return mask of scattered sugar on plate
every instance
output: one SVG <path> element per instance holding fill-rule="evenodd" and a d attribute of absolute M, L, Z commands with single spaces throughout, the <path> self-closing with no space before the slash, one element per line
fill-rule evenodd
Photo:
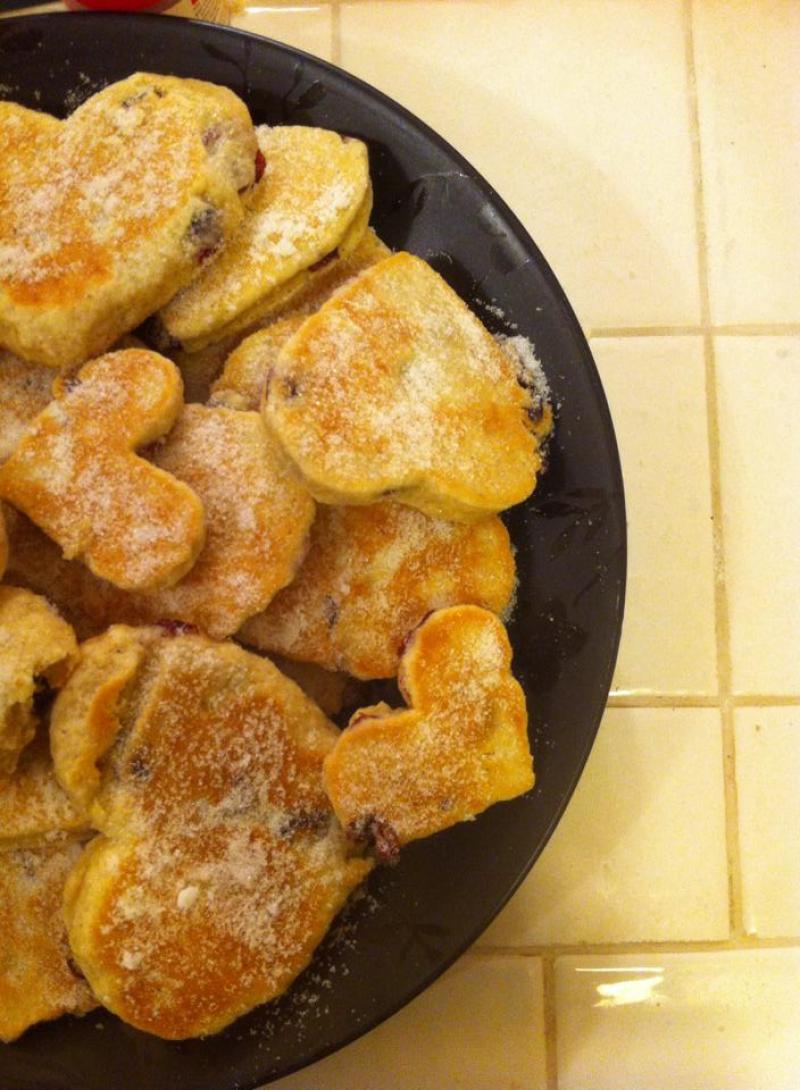
<path fill-rule="evenodd" d="M 536 354 L 535 347 L 530 340 L 521 335 L 496 334 L 495 339 L 498 344 L 517 367 L 523 384 L 531 389 L 536 397 L 541 401 L 549 401 L 551 396 L 549 384 L 542 365 Z"/>

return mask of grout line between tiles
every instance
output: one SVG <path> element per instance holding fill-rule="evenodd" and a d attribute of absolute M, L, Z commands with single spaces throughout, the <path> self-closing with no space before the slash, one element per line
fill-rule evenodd
<path fill-rule="evenodd" d="M 607 327 L 587 328 L 586 335 L 588 339 L 642 337 L 671 336 L 699 336 L 702 332 L 702 327 L 697 325 L 685 325 L 663 326 L 653 325 L 655 326 L 621 327 Z"/>
<path fill-rule="evenodd" d="M 332 63 L 341 68 L 342 51 L 341 30 L 341 6 L 339 0 L 333 0 L 331 7 L 331 55 Z"/>
<path fill-rule="evenodd" d="M 721 708 L 721 715 L 724 775 L 726 830 L 726 845 L 729 868 L 729 891 L 732 935 L 740 936 L 745 935 L 743 895 L 743 882 L 739 830 L 739 818 L 738 791 L 736 779 L 736 764 L 734 710 L 733 701 L 729 698 L 725 698 Z"/>
<path fill-rule="evenodd" d="M 607 700 L 607 708 L 720 708 L 722 703 L 720 697 L 708 694 L 657 692 L 643 691 L 612 691 Z M 758 707 L 787 707 L 800 706 L 800 694 L 785 694 L 747 693 L 745 694 L 729 694 L 727 698 L 733 708 Z"/>
<path fill-rule="evenodd" d="M 545 955 L 542 959 L 542 990 L 545 1055 L 546 1090 L 558 1090 L 557 1037 L 557 1015 L 555 969 L 554 957 Z"/>
<path fill-rule="evenodd" d="M 725 827 L 730 925 L 732 937 L 743 937 L 742 875 L 738 829 L 738 804 L 736 780 L 732 687 L 732 666 L 730 646 L 730 622 L 726 581 L 720 457 L 720 438 L 714 343 L 711 320 L 707 238 L 697 79 L 695 57 L 693 0 L 684 0 L 683 8 L 693 171 L 703 343 L 713 531 L 715 607 L 715 623 L 725 805 Z"/>
<path fill-rule="evenodd" d="M 787 322 L 785 323 L 770 323 L 766 324 L 750 323 L 723 324 L 710 327 L 712 333 L 721 336 L 757 336 L 761 335 L 772 336 L 788 336 L 800 334 L 800 322 Z"/>
<path fill-rule="evenodd" d="M 712 325 L 709 321 L 698 325 L 651 326 L 587 327 L 586 336 L 590 339 L 612 338 L 616 339 L 640 337 L 671 336 L 702 336 L 705 332 L 718 336 L 800 336 L 800 323 L 793 322 L 781 323 L 745 323 Z"/>
<path fill-rule="evenodd" d="M 733 707 L 784 707 L 800 705 L 800 695 L 789 695 L 743 694 L 732 697 Z"/>
<path fill-rule="evenodd" d="M 469 958 L 486 959 L 503 957 L 542 958 L 544 962 L 567 956 L 621 956 L 629 954 L 714 953 L 744 951 L 758 951 L 766 949 L 789 950 L 800 949 L 800 936 L 794 937 L 767 938 L 746 934 L 723 940 L 691 940 L 635 941 L 595 943 L 558 943 L 511 946 L 483 944 L 472 948 L 465 956 Z"/>
<path fill-rule="evenodd" d="M 686 707 L 715 708 L 719 706 L 719 698 L 713 695 L 703 694 L 656 692 L 641 691 L 643 692 L 613 692 L 608 696 L 607 707 L 614 708 L 639 708 Z"/>

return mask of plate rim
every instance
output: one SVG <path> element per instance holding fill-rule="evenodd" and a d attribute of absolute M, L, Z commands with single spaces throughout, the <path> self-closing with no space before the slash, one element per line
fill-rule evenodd
<path fill-rule="evenodd" d="M 428 989 L 438 979 L 469 950 L 515 894 L 550 841 L 580 781 L 593 748 L 606 707 L 621 640 L 627 592 L 628 547 L 627 512 L 624 479 L 616 432 L 606 394 L 587 338 L 570 301 L 549 262 L 517 214 L 478 169 L 455 146 L 402 103 L 336 63 L 256 31 L 182 16 L 168 16 L 169 20 L 194 36 L 199 33 L 247 39 L 324 70 L 400 117 L 404 125 L 419 134 L 463 168 L 464 175 L 478 187 L 489 203 L 500 212 L 515 238 L 533 258 L 567 323 L 580 354 L 580 361 L 592 388 L 607 446 L 608 468 L 616 486 L 614 497 L 620 525 L 621 542 L 614 575 L 617 588 L 613 611 L 614 639 L 607 645 L 602 684 L 591 719 L 586 721 L 587 740 L 573 764 L 570 783 L 553 812 L 540 842 L 488 916 L 470 931 L 469 939 L 436 963 L 409 992 L 357 1025 L 333 1045 L 309 1051 L 307 1058 L 287 1066 L 279 1073 L 235 1084 L 236 1090 L 254 1090 L 312 1066 L 374 1030 Z M 53 11 L 8 16 L 0 20 L 0 33 L 15 26 L 47 23 L 51 25 L 69 20 L 66 25 L 101 19 L 127 23 L 151 22 L 163 19 L 160 13 L 111 11 L 83 12 Z M 236 92 L 248 106 L 245 96 Z"/>

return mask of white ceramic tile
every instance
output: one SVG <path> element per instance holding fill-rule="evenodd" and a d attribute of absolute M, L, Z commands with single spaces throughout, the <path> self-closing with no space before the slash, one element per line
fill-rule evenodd
<path fill-rule="evenodd" d="M 715 693 L 717 689 L 711 495 L 704 368 L 701 339 L 697 337 L 596 339 L 591 344 L 609 401 L 621 454 L 628 516 L 629 561 L 625 616 L 620 652 L 612 688 L 616 691 L 688 692 Z"/>
<path fill-rule="evenodd" d="M 500 0 L 480 2 L 397 0 L 378 3 L 343 3 L 341 14 L 342 65 L 403 102 L 451 141 L 481 170 L 521 217 L 549 259 L 584 323 L 592 327 L 693 322 L 699 315 L 697 263 L 682 5 L 677 0 L 650 4 L 627 0 Z"/>
<path fill-rule="evenodd" d="M 764 937 L 800 936 L 800 803 L 800 707 L 740 708 L 735 713 L 736 747 L 736 770 L 745 927 L 748 932 Z"/>
<path fill-rule="evenodd" d="M 295 47 L 327 60 L 332 58 L 332 16 L 330 3 L 265 3 L 248 2 L 244 12 L 233 17 L 231 25 Z"/>
<path fill-rule="evenodd" d="M 800 204 L 796 198 L 800 183 L 800 83 L 796 77 L 800 47 L 800 5 L 791 0 L 708 0 L 694 4 L 698 90 L 708 242 L 712 315 L 717 322 L 775 321 L 800 320 Z"/>
<path fill-rule="evenodd" d="M 723 939 L 729 935 L 720 719 L 716 709 L 624 709 L 608 709 L 583 776 L 562 820 L 529 877 L 481 942 L 504 946 L 562 943 Z"/>
<path fill-rule="evenodd" d="M 730 617 L 733 684 L 738 693 L 800 693 L 800 503 L 797 496 L 800 477 L 800 337 L 716 338 L 725 567 Z"/>
<path fill-rule="evenodd" d="M 533 958 L 478 958 L 468 955 L 414 1002 L 370 1034 L 311 1068 L 270 1085 L 270 1090 L 443 1090 L 542 1090 L 546 1085 L 544 1049 L 541 963 Z"/>
<path fill-rule="evenodd" d="M 800 949 L 708 953 L 648 954 L 615 958 L 597 957 L 559 959 L 556 966 L 557 992 L 558 1090 L 797 1090 L 800 1063 Z"/>

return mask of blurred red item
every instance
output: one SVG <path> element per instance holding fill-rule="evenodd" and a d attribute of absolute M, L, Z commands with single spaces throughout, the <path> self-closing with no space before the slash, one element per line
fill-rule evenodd
<path fill-rule="evenodd" d="M 175 5 L 178 0 L 137 0 L 67 0 L 67 7 L 76 10 L 125 11 L 164 10 Z"/>

